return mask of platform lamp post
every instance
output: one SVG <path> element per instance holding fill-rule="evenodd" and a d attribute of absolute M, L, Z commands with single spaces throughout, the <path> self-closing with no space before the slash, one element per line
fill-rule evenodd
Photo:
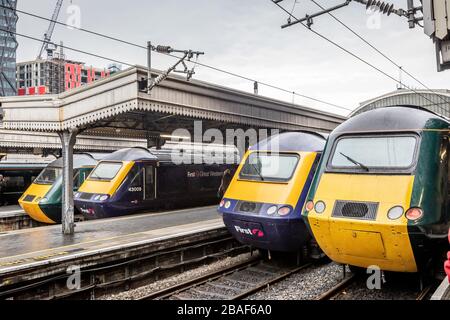
<path fill-rule="evenodd" d="M 73 149 L 76 141 L 76 137 L 78 133 L 78 129 L 69 129 L 59 133 L 62 145 L 63 169 L 63 185 L 62 208 L 62 233 L 65 235 L 73 235 L 75 230 L 74 215 L 73 183 Z"/>

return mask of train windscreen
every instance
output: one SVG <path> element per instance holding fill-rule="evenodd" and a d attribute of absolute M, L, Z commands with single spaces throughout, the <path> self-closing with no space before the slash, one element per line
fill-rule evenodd
<path fill-rule="evenodd" d="M 353 137 L 345 137 L 338 140 L 334 149 L 330 164 L 331 168 L 347 168 L 368 171 L 371 169 L 384 169 L 391 170 L 408 168 L 413 165 L 417 141 L 416 136 L 355 136 Z"/>
<path fill-rule="evenodd" d="M 100 162 L 92 172 L 89 177 L 89 179 L 98 180 L 112 180 L 117 174 L 120 170 L 122 166 L 122 163 L 118 162 Z"/>
<path fill-rule="evenodd" d="M 297 166 L 299 159 L 299 155 L 295 154 L 275 154 L 254 152 L 248 156 L 240 172 L 239 176 L 241 179 L 263 181 L 286 181 L 290 180 Z"/>
<path fill-rule="evenodd" d="M 53 184 L 62 174 L 62 168 L 52 167 L 47 167 L 41 172 L 35 180 L 34 183 L 41 184 Z"/>

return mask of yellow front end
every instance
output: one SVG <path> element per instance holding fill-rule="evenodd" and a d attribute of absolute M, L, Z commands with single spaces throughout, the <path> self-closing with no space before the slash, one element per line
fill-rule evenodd
<path fill-rule="evenodd" d="M 39 184 L 33 183 L 29 187 L 24 193 L 19 200 L 19 204 L 26 213 L 33 219 L 40 222 L 54 224 L 55 222 L 47 217 L 47 215 L 43 212 L 39 206 L 39 202 L 48 192 L 51 189 L 52 185 Z"/>
<path fill-rule="evenodd" d="M 409 208 L 414 179 L 412 175 L 372 175 L 324 173 L 321 178 L 314 199 L 314 203 L 320 200 L 326 203 L 326 210 L 320 214 L 313 210 L 308 213 L 308 220 L 315 238 L 322 249 L 331 259 L 337 262 L 366 268 L 372 265 L 376 265 L 383 270 L 406 272 L 417 272 L 417 268 L 407 229 L 407 220 L 404 215 L 396 220 L 390 220 L 387 216 L 389 209 L 395 206 L 402 206 L 405 211 Z M 363 220 L 355 217 L 351 218 L 340 216 L 332 216 L 336 201 L 378 203 L 378 208 L 375 220 Z"/>
<path fill-rule="evenodd" d="M 235 175 L 228 188 L 225 193 L 224 198 L 237 200 L 257 202 L 284 205 L 290 205 L 295 209 L 301 193 L 308 177 L 317 154 L 314 152 L 290 152 L 300 155 L 300 160 L 291 179 L 287 182 L 277 182 L 244 180 L 239 178 L 239 174 Z M 239 173 L 250 152 L 249 151 L 236 172 Z M 265 151 L 257 151 L 260 152 L 267 152 Z"/>
<path fill-rule="evenodd" d="M 123 161 L 122 166 L 119 171 L 116 175 L 112 180 L 104 180 L 86 179 L 79 189 L 78 192 L 86 193 L 90 193 L 101 194 L 112 196 L 116 191 L 133 166 L 135 162 L 133 161 Z"/>

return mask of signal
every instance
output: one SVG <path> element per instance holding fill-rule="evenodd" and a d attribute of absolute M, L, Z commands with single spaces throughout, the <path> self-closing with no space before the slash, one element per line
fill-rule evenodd
<path fill-rule="evenodd" d="M 450 3 L 446 3 L 445 1 L 427 0 L 422 1 L 423 6 L 424 28 L 425 34 L 432 38 L 436 46 L 436 54 L 437 68 L 438 72 L 450 69 L 450 36 L 449 32 L 450 26 L 450 21 L 448 17 L 450 16 Z"/>

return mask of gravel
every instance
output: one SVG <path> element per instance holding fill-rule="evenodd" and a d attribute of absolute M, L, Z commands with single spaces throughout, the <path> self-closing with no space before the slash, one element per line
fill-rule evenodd
<path fill-rule="evenodd" d="M 316 298 L 339 283 L 342 279 L 342 266 L 332 262 L 327 264 L 313 265 L 302 270 L 275 284 L 248 297 L 249 300 L 311 300 Z M 415 299 L 418 294 L 417 288 L 411 278 L 403 276 L 396 276 L 382 286 L 382 290 L 368 290 L 364 280 L 358 279 L 332 299 L 336 300 L 404 300 Z M 249 259 L 251 254 L 246 253 L 235 257 L 229 257 L 219 261 L 193 269 L 165 279 L 157 281 L 145 286 L 116 294 L 108 295 L 98 298 L 104 300 L 132 300 L 192 279 L 221 269 Z M 221 279 L 216 282 L 219 286 L 215 287 L 210 284 L 203 285 L 197 289 L 223 294 L 231 293 L 232 289 L 228 290 L 222 286 L 230 285 L 243 290 L 249 286 L 245 283 L 235 283 L 226 279 L 242 278 L 247 282 L 251 278 L 256 284 L 264 279 L 264 274 L 259 274 L 259 279 L 255 278 L 255 273 L 246 270 Z M 208 299 L 213 298 L 195 292 L 189 291 L 189 298 Z M 257 269 L 265 269 L 260 264 Z M 271 270 L 270 266 L 267 266 L 267 271 Z M 178 295 L 183 296 L 183 292 Z"/>
<path fill-rule="evenodd" d="M 145 286 L 116 294 L 107 295 L 97 298 L 100 300 L 133 300 L 145 296 L 149 294 L 178 284 L 195 278 L 211 272 L 217 271 L 229 266 L 248 260 L 250 257 L 250 253 L 246 253 L 233 257 L 228 257 L 213 263 L 196 268 L 162 280 L 157 281 Z"/>
<path fill-rule="evenodd" d="M 303 270 L 267 288 L 247 298 L 250 300 L 309 300 L 314 299 L 340 282 L 342 278 L 342 266 L 332 263 L 324 265 L 314 265 Z"/>
<path fill-rule="evenodd" d="M 335 300 L 415 300 L 420 292 L 418 279 L 400 274 L 394 276 L 391 280 L 382 285 L 380 289 L 368 289 L 366 283 L 365 279 L 359 279 L 333 298 Z"/>

